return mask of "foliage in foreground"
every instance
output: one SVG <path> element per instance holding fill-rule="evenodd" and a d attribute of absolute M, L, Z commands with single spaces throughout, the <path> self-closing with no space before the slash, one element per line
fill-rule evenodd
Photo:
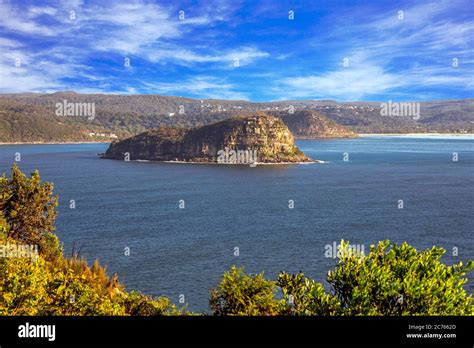
<path fill-rule="evenodd" d="M 448 266 L 439 262 L 444 250 L 436 247 L 427 250 L 419 251 L 405 243 L 398 245 L 384 241 L 371 248 L 367 257 L 352 252 L 347 243 L 341 242 L 340 258 L 334 270 L 328 273 L 329 292 L 319 283 L 305 277 L 303 273 L 295 274 L 281 273 L 276 281 L 268 280 L 262 274 L 248 275 L 241 269 L 234 267 L 224 274 L 221 283 L 211 291 L 210 304 L 215 315 L 442 315 L 474 315 L 473 298 L 464 291 L 463 286 L 467 281 L 465 274 L 474 268 L 473 262 Z M 14 165 L 10 178 L 0 177 L 0 315 L 182 315 L 191 313 L 178 309 L 165 297 L 150 297 L 137 292 L 127 292 L 115 276 L 109 277 L 105 269 L 97 261 L 91 266 L 76 254 L 71 258 L 64 257 L 62 247 L 53 231 L 56 215 L 57 197 L 53 196 L 53 186 L 48 183 L 42 184 L 37 171 L 29 179 Z M 12 256 L 12 252 L 25 245 L 38 245 L 36 257 Z"/>
<path fill-rule="evenodd" d="M 41 184 L 38 172 L 33 173 L 29 179 L 17 167 L 13 166 L 11 178 L 0 177 L 0 315 L 154 315 L 183 314 L 166 297 L 155 298 L 135 292 L 126 292 L 115 275 L 111 277 L 107 275 L 105 267 L 100 266 L 97 261 L 91 266 L 76 254 L 71 258 L 65 258 L 57 237 L 53 233 L 56 214 L 57 198 L 52 195 L 53 185 L 48 183 Z M 21 251 L 22 255 L 18 255 L 18 249 L 26 245 L 38 245 L 38 253 Z"/>
<path fill-rule="evenodd" d="M 278 303 L 273 299 L 276 291 L 275 282 L 264 279 L 263 273 L 254 276 L 246 275 L 242 269 L 232 267 L 229 272 L 224 273 L 223 278 L 219 286 L 211 291 L 210 302 L 211 307 L 215 315 L 250 315 L 254 316 L 259 315 L 274 315 L 278 314 Z"/>
<path fill-rule="evenodd" d="M 1 217 L 9 228 L 4 231 L 7 238 L 13 239 L 22 244 L 33 245 L 37 245 L 44 255 L 48 255 L 50 252 L 57 253 L 59 249 L 59 242 L 57 236 L 52 233 L 55 229 L 54 224 L 57 215 L 56 210 L 58 203 L 58 197 L 53 195 L 53 185 L 47 182 L 42 184 L 38 170 L 31 174 L 31 178 L 27 178 L 16 165 L 14 165 L 9 179 L 4 176 L 0 178 L 0 205 Z"/>
<path fill-rule="evenodd" d="M 473 262 L 469 261 L 467 265 L 459 264 L 448 267 L 439 261 L 444 252 L 442 248 L 434 247 L 428 250 L 419 251 L 405 243 L 398 245 L 384 241 L 371 248 L 367 256 L 352 252 L 348 243 L 341 242 L 340 258 L 334 271 L 328 273 L 327 280 L 330 286 L 329 293 L 324 289 L 323 285 L 305 277 L 303 273 L 292 275 L 282 272 L 276 282 L 265 279 L 261 273 L 255 276 L 246 275 L 243 270 L 233 267 L 224 276 L 217 288 L 211 291 L 210 305 L 215 315 L 384 315 L 474 315 L 472 296 L 467 294 L 462 286 L 467 282 L 466 273 L 474 268 Z"/>

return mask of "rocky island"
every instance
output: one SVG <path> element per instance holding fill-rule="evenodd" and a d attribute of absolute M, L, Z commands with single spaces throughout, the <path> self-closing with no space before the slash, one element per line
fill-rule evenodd
<path fill-rule="evenodd" d="M 208 125 L 189 129 L 179 128 L 160 127 L 120 141 L 113 142 L 102 157 L 110 159 L 189 162 L 234 164 L 283 163 L 319 162 L 307 157 L 294 143 L 293 135 L 283 121 L 279 118 L 260 113 L 249 116 L 239 116 Z"/>

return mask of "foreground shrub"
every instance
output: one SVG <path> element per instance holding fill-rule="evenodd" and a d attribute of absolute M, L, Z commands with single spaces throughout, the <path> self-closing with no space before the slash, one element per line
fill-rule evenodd
<path fill-rule="evenodd" d="M 39 309 L 45 304 L 45 290 L 49 281 L 51 280 L 49 272 L 45 272 L 46 262 L 42 258 L 34 262 L 27 258 L 6 258 L 2 257 L 0 260 L 0 315 L 37 315 Z M 4 247 L 3 242 L 0 247 Z"/>
<path fill-rule="evenodd" d="M 0 258 L 0 315 L 73 315 L 77 316 L 88 315 L 162 315 L 185 314 L 184 310 L 179 312 L 166 297 L 155 298 L 135 292 L 127 293 L 118 281 L 116 276 L 108 277 L 105 268 L 100 266 L 97 262 L 90 268 L 83 259 L 75 257 L 71 259 L 58 258 L 53 261 L 47 260 L 40 254 L 37 260 L 25 257 L 6 257 Z M 9 240 L 8 245 L 13 245 L 14 240 Z M 0 243 L 0 247 L 4 248 L 6 244 Z"/>
<path fill-rule="evenodd" d="M 9 226 L 7 237 L 12 238 L 23 244 L 31 244 L 38 245 L 41 251 L 45 254 L 51 254 L 57 257 L 60 253 L 58 238 L 52 233 L 55 229 L 54 224 L 57 215 L 56 208 L 58 204 L 58 197 L 53 195 L 53 185 L 47 182 L 42 184 L 38 170 L 31 174 L 31 178 L 26 177 L 15 164 L 12 169 L 11 175 L 9 179 L 4 176 L 0 178 L 0 209 L 3 213 L 3 217 Z"/>
<path fill-rule="evenodd" d="M 340 258 L 334 270 L 328 273 L 329 292 L 325 290 L 323 285 L 305 277 L 303 273 L 292 275 L 283 272 L 278 277 L 275 289 L 273 282 L 264 279 L 262 275 L 255 277 L 248 276 L 234 267 L 225 274 L 220 284 L 211 294 L 211 307 L 216 315 L 275 315 L 385 315 L 474 315 L 472 296 L 467 294 L 463 287 L 467 283 L 466 273 L 474 268 L 473 262 L 469 261 L 467 265 L 460 264 L 448 266 L 439 261 L 445 249 L 435 247 L 420 252 L 406 243 L 399 245 L 384 241 L 375 246 L 371 246 L 369 254 L 365 256 L 352 252 L 348 243 L 341 242 L 340 251 Z M 284 299 L 276 299 L 276 290 L 280 290 Z"/>
<path fill-rule="evenodd" d="M 334 297 L 325 292 L 324 288 L 321 283 L 318 283 L 313 280 L 306 278 L 303 273 L 293 275 L 283 272 L 278 277 L 277 283 L 281 290 L 285 300 L 280 302 L 280 306 L 279 314 L 286 315 L 336 315 L 341 314 L 341 306 L 339 301 Z"/>
<path fill-rule="evenodd" d="M 371 246 L 368 256 L 362 256 L 352 253 L 348 247 L 348 243 L 342 243 L 341 252 L 341 257 L 334 271 L 329 272 L 327 279 L 341 305 L 343 315 L 473 315 L 472 295 L 468 295 L 462 286 L 467 282 L 466 273 L 473 269 L 474 265 L 470 260 L 466 266 L 461 261 L 458 265 L 448 266 L 439 261 L 445 251 L 443 248 L 433 247 L 427 250 L 419 251 L 406 243 L 398 245 L 384 241 L 375 246 Z"/>
<path fill-rule="evenodd" d="M 53 185 L 49 183 L 41 183 L 39 173 L 35 172 L 28 179 L 15 164 L 12 170 L 11 178 L 0 177 L 0 315 L 148 315 L 187 314 L 184 310 L 179 311 L 165 297 L 155 298 L 134 292 L 128 294 L 119 282 L 116 275 L 109 277 L 106 271 L 97 261 L 90 267 L 84 259 L 76 255 L 70 259 L 64 257 L 57 236 L 53 233 L 56 214 L 57 197 L 53 196 Z M 12 252 L 23 246 L 36 246 L 39 252 L 22 255 Z"/>
<path fill-rule="evenodd" d="M 152 316 L 170 314 L 176 314 L 180 313 L 173 304 L 172 306 L 169 299 L 165 297 L 153 298 L 154 297 L 145 296 L 140 293 L 132 291 L 128 294 L 124 300 L 125 309 L 127 313 L 133 316 Z"/>
<path fill-rule="evenodd" d="M 264 278 L 263 273 L 253 276 L 245 274 L 243 270 L 234 266 L 229 271 L 224 273 L 222 281 L 217 288 L 211 291 L 210 301 L 210 305 L 215 315 L 248 315 L 252 316 L 263 315 L 276 315 L 278 303 L 274 300 L 274 295 L 276 291 L 275 283 Z"/>

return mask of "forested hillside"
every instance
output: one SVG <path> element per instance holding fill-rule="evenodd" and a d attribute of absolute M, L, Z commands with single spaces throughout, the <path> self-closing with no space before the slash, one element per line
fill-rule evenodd
<path fill-rule="evenodd" d="M 474 133 L 474 99 L 443 101 L 420 102 L 420 119 L 403 116 L 381 116 L 379 102 L 338 103 L 333 101 L 285 101 L 258 103 L 243 101 L 217 100 L 199 100 L 186 98 L 154 95 L 126 95 L 80 94 L 73 92 L 59 92 L 51 94 L 39 94 L 29 93 L 0 95 L 0 142 L 67 141 L 108 141 L 138 134 L 147 130 L 164 126 L 189 128 L 212 123 L 236 116 L 261 111 L 280 117 L 286 122 L 296 137 L 309 138 L 339 136 L 350 136 L 351 131 L 358 133 L 398 133 L 425 132 Z M 95 116 L 92 120 L 86 117 L 56 116 L 56 104 L 65 102 L 72 103 L 89 103 L 95 105 Z M 297 132 L 298 126 L 302 131 L 309 115 L 299 111 L 310 111 L 315 115 L 309 128 L 314 129 L 313 133 Z M 339 127 L 344 125 L 348 130 Z"/>

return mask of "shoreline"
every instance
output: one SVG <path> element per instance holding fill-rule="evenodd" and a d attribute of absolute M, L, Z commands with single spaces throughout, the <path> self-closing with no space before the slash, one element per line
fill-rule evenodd
<path fill-rule="evenodd" d="M 261 165 L 285 165 L 308 164 L 324 164 L 329 162 L 321 160 L 314 160 L 302 162 L 266 162 L 244 163 L 222 163 L 216 162 L 194 161 L 178 161 L 174 160 L 170 161 L 161 161 L 145 160 L 137 159 L 135 160 L 130 160 L 130 162 L 149 163 L 157 163 L 180 164 L 191 164 L 212 165 L 235 166 L 246 166 L 253 167 Z M 107 158 L 100 155 L 102 154 L 98 154 L 99 158 L 103 159 L 114 160 L 118 160 L 113 158 Z"/>
<path fill-rule="evenodd" d="M 228 163 L 208 162 L 186 161 L 158 161 L 138 160 L 133 160 L 139 162 L 162 163 L 188 164 L 204 164 L 219 165 L 228 166 L 226 165 L 235 166 L 246 166 L 253 167 L 261 165 L 285 165 L 308 164 L 323 164 L 328 162 L 319 160 L 315 160 L 304 162 L 278 162 L 274 163 L 270 162 L 256 162 L 252 164 L 248 163 Z"/>
<path fill-rule="evenodd" d="M 319 138 L 299 137 L 295 137 L 295 140 L 337 140 L 348 139 L 346 140 L 356 139 L 359 137 L 381 137 L 385 136 L 390 137 L 440 137 L 444 136 L 455 137 L 474 137 L 474 133 L 358 133 L 356 137 L 325 137 Z M 11 145 L 66 145 L 89 144 L 108 144 L 113 141 L 108 140 L 106 141 L 62 141 L 56 142 L 52 141 L 44 142 L 40 141 L 28 142 L 0 142 L 0 146 Z"/>

